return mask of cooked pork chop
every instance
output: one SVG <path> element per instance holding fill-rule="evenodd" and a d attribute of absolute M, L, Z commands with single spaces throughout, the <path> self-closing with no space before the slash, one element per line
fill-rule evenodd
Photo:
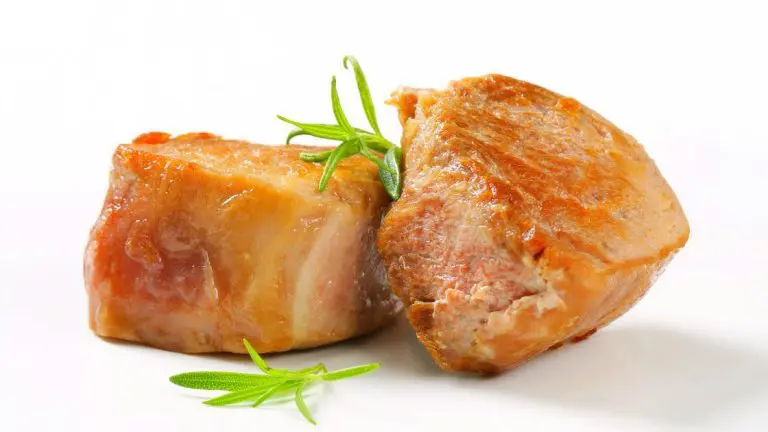
<path fill-rule="evenodd" d="M 274 147 L 223 140 L 209 134 L 192 134 L 170 140 L 166 134 L 153 133 L 141 137 L 132 144 L 119 146 L 114 156 L 111 182 L 101 216 L 92 231 L 85 256 L 85 281 L 90 300 L 90 325 L 98 335 L 140 342 L 166 349 L 185 352 L 245 352 L 241 341 L 245 336 L 259 352 L 272 352 L 327 344 L 371 331 L 388 322 L 401 306 L 390 292 L 375 244 L 375 234 L 389 199 L 378 179 L 376 166 L 358 156 L 341 162 L 324 194 L 316 191 L 323 166 L 299 161 L 298 152 L 315 149 L 300 146 Z"/>
<path fill-rule="evenodd" d="M 580 340 L 624 313 L 645 293 L 673 256 L 688 240 L 689 226 L 677 198 L 640 144 L 593 111 L 574 100 L 522 81 L 497 75 L 455 81 L 446 91 L 402 89 L 394 95 L 404 127 L 405 179 L 403 194 L 386 216 L 378 237 L 378 246 L 388 271 L 391 286 L 407 307 L 408 318 L 437 364 L 448 370 L 494 372 L 510 368 L 564 342 Z"/>

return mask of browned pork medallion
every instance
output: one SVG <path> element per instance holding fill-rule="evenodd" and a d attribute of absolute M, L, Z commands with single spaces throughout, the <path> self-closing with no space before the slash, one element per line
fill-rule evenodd
<path fill-rule="evenodd" d="M 374 330 L 389 321 L 401 306 L 391 293 L 373 239 L 389 199 L 379 181 L 376 167 L 358 156 L 341 162 L 324 194 L 316 191 L 323 166 L 301 162 L 298 153 L 316 148 L 259 146 L 237 141 L 222 140 L 210 134 L 191 134 L 172 139 L 166 134 L 150 132 L 128 145 L 119 146 L 114 156 L 110 186 L 101 215 L 91 233 L 85 260 L 85 279 L 90 301 L 90 325 L 97 334 L 184 352 L 245 351 L 242 340 L 245 336 L 259 352 L 272 352 L 327 344 Z"/>
<path fill-rule="evenodd" d="M 507 369 L 564 342 L 579 340 L 623 314 L 645 293 L 689 235 L 688 222 L 675 195 L 639 142 L 579 102 L 528 83 L 495 74 L 453 82 L 445 91 L 402 89 L 394 95 L 404 129 L 405 177 L 403 194 L 386 216 L 378 237 L 378 246 L 387 267 L 391 286 L 406 305 L 408 318 L 436 362 L 445 369 L 491 372 Z"/>

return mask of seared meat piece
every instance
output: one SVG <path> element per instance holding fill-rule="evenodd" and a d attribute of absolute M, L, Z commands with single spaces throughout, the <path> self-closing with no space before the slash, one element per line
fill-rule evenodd
<path fill-rule="evenodd" d="M 404 127 L 405 175 L 404 192 L 386 216 L 377 240 L 393 289 L 406 305 L 408 318 L 437 364 L 446 369 L 491 372 L 507 369 L 562 343 L 581 339 L 625 313 L 648 289 L 678 249 L 686 243 L 689 232 L 688 222 L 672 190 L 639 143 L 596 113 L 576 101 L 528 83 L 497 75 L 455 81 L 446 91 L 402 89 L 394 95 Z"/>
<path fill-rule="evenodd" d="M 135 143 L 117 147 L 109 190 L 101 216 L 92 231 L 85 256 L 85 281 L 90 300 L 90 325 L 98 335 L 140 342 L 166 349 L 186 352 L 245 351 L 240 339 L 246 336 L 259 352 L 282 351 L 331 343 L 374 330 L 389 321 L 401 306 L 390 292 L 375 244 L 375 232 L 389 201 L 373 164 L 357 156 L 341 163 L 324 194 L 315 192 L 323 166 L 299 161 L 299 151 L 315 150 L 300 146 L 274 147 L 222 140 L 210 134 L 193 134 L 169 140 L 166 134 L 153 133 L 140 137 Z"/>

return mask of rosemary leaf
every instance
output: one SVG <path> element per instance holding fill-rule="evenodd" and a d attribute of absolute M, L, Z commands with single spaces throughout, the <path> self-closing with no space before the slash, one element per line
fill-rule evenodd
<path fill-rule="evenodd" d="M 229 390 L 229 393 L 206 400 L 205 404 L 215 406 L 229 405 L 247 401 L 253 401 L 252 406 L 256 407 L 269 400 L 282 401 L 282 394 L 294 392 L 293 398 L 302 415 L 312 424 L 316 424 L 303 399 L 303 390 L 314 383 L 322 381 L 334 381 L 366 373 L 378 368 L 379 364 L 370 364 L 329 372 L 322 362 L 313 366 L 294 371 L 269 367 L 247 340 L 243 339 L 243 343 L 256 366 L 262 371 L 265 375 L 248 374 L 229 372 L 191 372 L 175 375 L 170 378 L 171 382 L 183 387 L 205 390 Z M 360 150 L 352 143 L 345 142 L 335 150 L 341 153 L 350 149 L 356 151 Z"/>
<path fill-rule="evenodd" d="M 229 405 L 257 398 L 274 386 L 273 384 L 267 384 L 265 385 L 255 386 L 240 390 L 231 392 L 221 396 L 204 401 L 204 404 L 215 406 L 222 406 Z"/>
<path fill-rule="evenodd" d="M 308 135 L 320 138 L 332 140 L 344 140 L 349 138 L 349 133 L 337 125 L 317 124 L 302 123 L 294 121 L 282 116 L 278 115 L 277 118 L 298 128 L 303 130 Z"/>
<path fill-rule="evenodd" d="M 336 77 L 334 76 L 331 83 L 331 93 L 332 107 L 334 115 L 340 127 L 351 135 L 355 134 L 354 130 L 348 121 L 343 111 L 339 98 L 336 85 Z"/>
<path fill-rule="evenodd" d="M 297 387 L 295 395 L 295 401 L 297 406 L 299 410 L 308 421 L 314 425 L 316 425 L 316 421 L 312 417 L 310 412 L 304 401 L 302 392 L 306 385 L 306 383 L 302 383 Z"/>
<path fill-rule="evenodd" d="M 315 153 L 300 153 L 299 158 L 304 161 L 325 164 L 317 190 L 323 192 L 339 162 L 345 158 L 360 153 L 378 167 L 380 178 L 387 192 L 392 199 L 398 199 L 401 192 L 402 175 L 400 169 L 401 149 L 382 136 L 376 117 L 375 109 L 366 78 L 357 60 L 351 56 L 344 56 L 343 65 L 346 70 L 352 66 L 360 97 L 366 117 L 374 131 L 373 133 L 351 126 L 343 110 L 338 94 L 336 76 L 331 77 L 331 97 L 332 109 L 338 125 L 300 123 L 278 115 L 278 118 L 299 128 L 289 133 L 287 143 L 296 136 L 307 135 L 342 142 L 335 150 Z M 382 160 L 373 151 L 385 156 Z"/>
<path fill-rule="evenodd" d="M 326 160 L 330 157 L 333 152 L 333 150 L 324 152 L 316 153 L 300 153 L 299 157 L 302 161 L 311 162 L 322 162 Z"/>
<path fill-rule="evenodd" d="M 352 64 L 353 69 L 355 76 L 357 85 L 364 111 L 368 120 L 376 135 L 381 136 L 371 95 L 365 76 L 356 58 L 352 56 L 345 56 L 343 60 L 343 66 L 348 70 L 348 62 Z"/>
<path fill-rule="evenodd" d="M 230 372 L 187 372 L 170 377 L 171 382 L 182 387 L 203 390 L 222 390 L 233 391 L 262 384 L 275 382 L 276 378 L 271 376 Z"/>
<path fill-rule="evenodd" d="M 386 153 L 383 159 L 383 163 L 392 170 L 379 170 L 379 176 L 387 192 L 394 201 L 400 198 L 402 185 L 400 170 L 400 157 L 396 147 L 391 147 Z"/>
<path fill-rule="evenodd" d="M 360 135 L 360 139 L 364 142 L 366 146 L 373 150 L 382 154 L 384 154 L 391 148 L 395 146 L 385 139 L 381 137 L 374 135 Z"/>
<path fill-rule="evenodd" d="M 350 141 L 345 141 L 335 149 L 328 158 L 325 165 L 320 181 L 318 190 L 323 193 L 330 179 L 333 172 L 338 164 L 344 157 L 347 150 L 347 146 Z"/>
<path fill-rule="evenodd" d="M 289 390 L 298 385 L 297 383 L 282 383 L 274 386 L 270 388 L 255 400 L 251 407 L 257 407 L 276 394 L 284 391 Z"/>
<path fill-rule="evenodd" d="M 397 173 L 395 170 L 388 166 L 378 157 L 372 153 L 370 149 L 368 149 L 366 145 L 362 145 L 360 151 L 362 155 L 373 162 L 378 166 L 380 170 L 386 171 L 395 176 Z"/>
<path fill-rule="evenodd" d="M 295 129 L 289 133 L 286 139 L 286 140 L 285 144 L 288 145 L 293 138 L 297 136 L 306 135 L 311 135 L 306 131 L 302 129 Z"/>
<path fill-rule="evenodd" d="M 266 374 L 269 374 L 271 369 L 262 358 L 258 354 L 247 340 L 248 339 L 243 339 L 242 341 L 245 347 L 253 362 L 260 370 Z"/>
<path fill-rule="evenodd" d="M 353 367 L 334 371 L 323 374 L 323 380 L 329 381 L 333 381 L 351 377 L 364 374 L 375 370 L 380 367 L 380 363 L 372 363 Z"/>

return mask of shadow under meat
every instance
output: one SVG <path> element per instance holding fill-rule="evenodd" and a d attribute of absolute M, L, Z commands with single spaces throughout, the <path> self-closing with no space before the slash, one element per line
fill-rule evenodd
<path fill-rule="evenodd" d="M 340 345 L 353 348 L 355 358 L 365 358 L 367 362 L 380 362 L 383 370 L 401 375 L 414 376 L 439 376 L 446 375 L 435 364 L 423 345 L 419 341 L 414 331 L 403 314 L 400 314 L 391 325 L 372 334 L 344 342 Z"/>
<path fill-rule="evenodd" d="M 768 389 L 768 381 L 763 377 L 768 369 L 768 359 L 759 353 L 731 346 L 724 341 L 660 326 L 613 326 L 598 332 L 586 341 L 565 346 L 552 352 L 546 353 L 515 369 L 492 377 L 482 377 L 471 374 L 451 374 L 439 370 L 416 337 L 402 313 L 393 323 L 371 334 L 323 347 L 263 355 L 272 366 L 296 369 L 306 367 L 321 361 L 332 369 L 379 361 L 382 373 L 389 374 L 394 383 L 401 379 L 459 379 L 477 389 L 496 391 L 575 409 L 599 411 L 680 425 L 697 424 L 727 413 L 730 408 L 762 396 Z M 202 356 L 249 368 L 251 363 L 247 355 L 218 353 Z"/>
<path fill-rule="evenodd" d="M 432 361 L 429 355 L 421 344 L 404 316 L 400 314 L 387 326 L 371 333 L 333 344 L 314 348 L 294 350 L 282 353 L 267 353 L 261 355 L 271 366 L 284 368 L 297 369 L 307 367 L 322 361 L 331 369 L 349 367 L 365 363 L 380 362 L 382 372 L 391 373 L 395 375 L 426 376 L 443 374 Z M 248 366 L 251 362 L 247 354 L 217 353 L 191 354 L 234 364 Z"/>
<path fill-rule="evenodd" d="M 487 381 L 487 385 L 503 391 L 575 408 L 597 410 L 675 424 L 695 424 L 723 414 L 732 406 L 759 396 L 768 388 L 768 380 L 762 378 L 768 369 L 768 360 L 757 353 L 731 347 L 720 342 L 662 327 L 619 327 L 601 330 L 587 341 L 567 346 L 539 357 L 515 370 Z"/>

